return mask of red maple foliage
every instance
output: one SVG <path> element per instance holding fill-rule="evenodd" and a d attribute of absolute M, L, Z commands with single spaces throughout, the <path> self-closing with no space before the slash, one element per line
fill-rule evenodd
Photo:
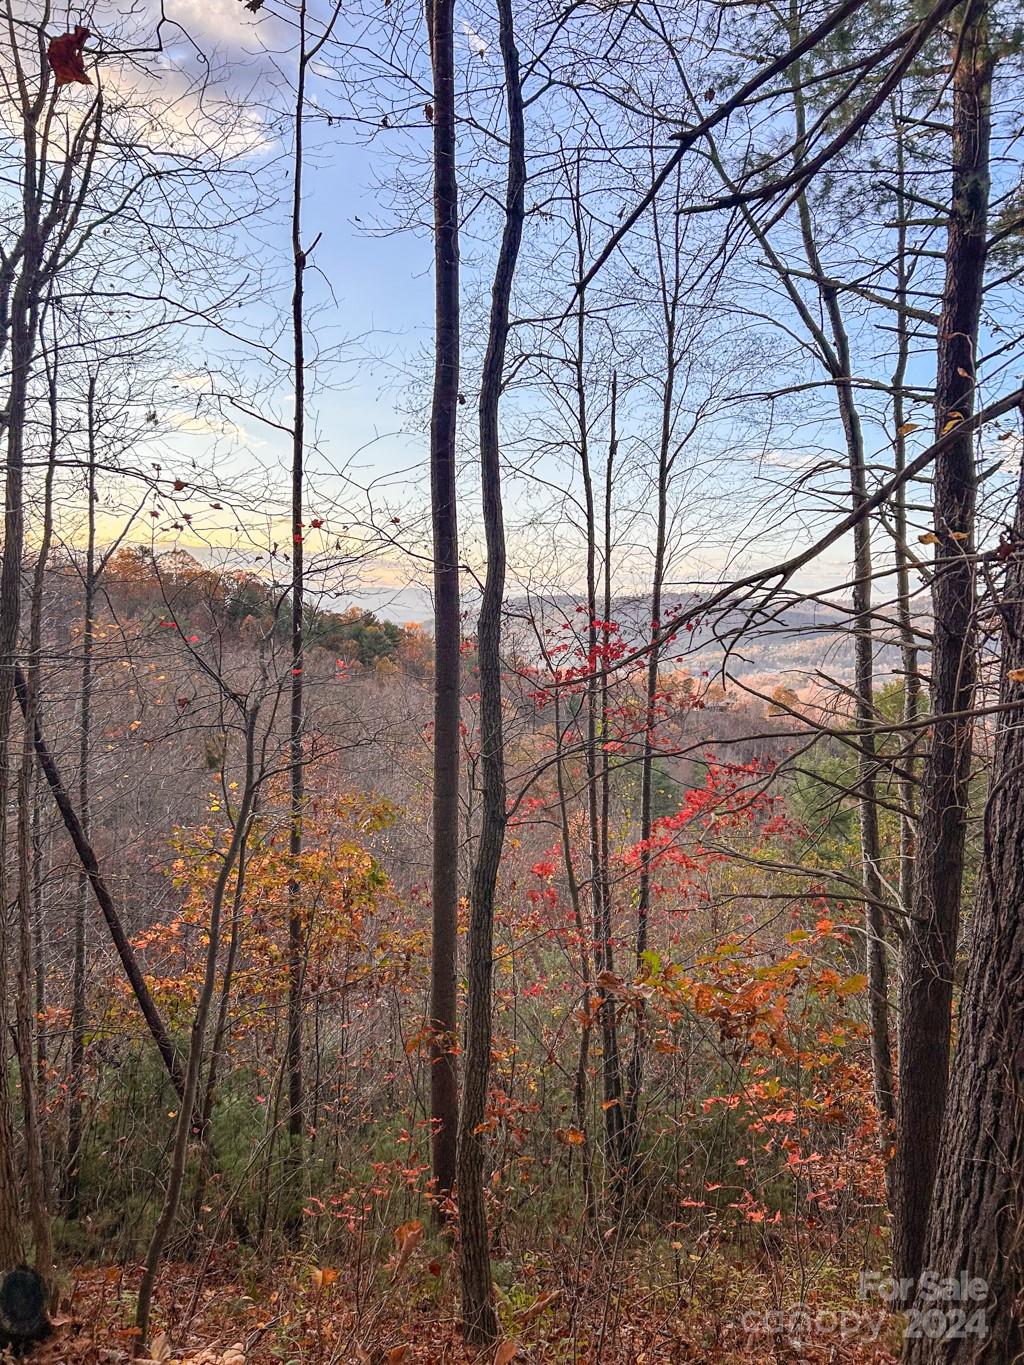
<path fill-rule="evenodd" d="M 79 25 L 73 31 L 51 39 L 46 52 L 50 66 L 54 73 L 56 87 L 71 83 L 92 84 L 85 70 L 83 58 L 83 47 L 90 35 L 90 29 Z"/>

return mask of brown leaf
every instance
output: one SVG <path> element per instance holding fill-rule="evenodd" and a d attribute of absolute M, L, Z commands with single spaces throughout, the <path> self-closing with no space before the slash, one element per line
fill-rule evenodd
<path fill-rule="evenodd" d="M 85 70 L 83 56 L 84 45 L 90 35 L 90 30 L 82 26 L 76 26 L 73 32 L 63 34 L 50 40 L 47 50 L 47 58 L 55 77 L 55 83 L 57 87 L 72 83 L 92 84 Z"/>
<path fill-rule="evenodd" d="M 396 1280 L 406 1265 L 413 1251 L 422 1240 L 424 1233 L 424 1228 L 421 1220 L 415 1219 L 401 1225 L 396 1231 L 395 1237 L 398 1250 L 398 1254 L 392 1278 Z"/>
<path fill-rule="evenodd" d="M 542 1295 L 518 1315 L 519 1321 L 524 1324 L 531 1322 L 552 1304 L 560 1298 L 561 1290 L 555 1289 Z"/>
<path fill-rule="evenodd" d="M 493 1365 L 507 1365 L 516 1358 L 519 1352 L 519 1342 L 514 1340 L 507 1340 L 499 1344 L 495 1353 Z"/>

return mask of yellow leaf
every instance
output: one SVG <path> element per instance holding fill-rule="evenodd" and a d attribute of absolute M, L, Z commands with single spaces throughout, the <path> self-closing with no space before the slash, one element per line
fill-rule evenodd
<path fill-rule="evenodd" d="M 944 435 L 951 431 L 964 420 L 963 415 L 959 412 L 955 411 L 950 413 L 942 429 L 940 434 Z"/>
<path fill-rule="evenodd" d="M 929 532 L 919 535 L 918 539 L 920 543 L 928 545 L 937 544 L 939 539 L 937 535 L 933 532 Z"/>
<path fill-rule="evenodd" d="M 1015 668 L 1007 671 L 1007 679 L 1013 682 L 1024 682 L 1024 668 Z"/>
<path fill-rule="evenodd" d="M 859 992 L 865 988 L 868 983 L 868 977 L 864 974 L 853 974 L 841 983 L 837 989 L 837 993 L 841 995 L 853 994 Z"/>
<path fill-rule="evenodd" d="M 960 542 L 967 541 L 969 537 L 969 533 L 965 531 L 955 531 L 949 533 L 951 539 Z"/>
<path fill-rule="evenodd" d="M 919 424 L 909 421 L 902 424 L 897 430 L 897 436 L 905 436 L 919 429 Z"/>

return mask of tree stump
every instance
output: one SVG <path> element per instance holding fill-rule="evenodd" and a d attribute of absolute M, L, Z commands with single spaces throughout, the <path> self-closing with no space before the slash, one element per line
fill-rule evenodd
<path fill-rule="evenodd" d="M 20 1266 L 6 1272 L 0 1279 L 0 1348 L 11 1348 L 17 1351 L 43 1339 L 50 1330 L 47 1314 L 47 1289 L 44 1279 L 37 1271 L 25 1266 Z"/>

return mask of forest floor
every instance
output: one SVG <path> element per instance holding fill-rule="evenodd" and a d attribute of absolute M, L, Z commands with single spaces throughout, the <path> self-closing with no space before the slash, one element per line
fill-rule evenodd
<path fill-rule="evenodd" d="M 455 1288 L 444 1271 L 425 1294 L 406 1284 L 371 1301 L 357 1302 L 343 1271 L 317 1272 L 322 1283 L 286 1265 L 275 1275 L 239 1280 L 214 1269 L 198 1285 L 196 1265 L 173 1264 L 164 1270 L 155 1304 L 148 1360 L 168 1365 L 445 1365 L 680 1365 L 687 1361 L 731 1365 L 804 1362 L 810 1365 L 892 1365 L 898 1358 L 902 1319 L 856 1297 L 809 1295 L 803 1311 L 756 1272 L 732 1275 L 717 1302 L 704 1291 L 672 1303 L 638 1283 L 632 1290 L 623 1282 L 614 1296 L 586 1294 L 574 1302 L 557 1287 L 539 1286 L 532 1301 L 517 1310 L 502 1302 L 503 1341 L 482 1353 L 466 1346 L 457 1327 Z M 81 1268 L 69 1281 L 52 1337 L 29 1357 L 40 1365 L 113 1365 L 133 1359 L 136 1270 L 112 1266 Z"/>

